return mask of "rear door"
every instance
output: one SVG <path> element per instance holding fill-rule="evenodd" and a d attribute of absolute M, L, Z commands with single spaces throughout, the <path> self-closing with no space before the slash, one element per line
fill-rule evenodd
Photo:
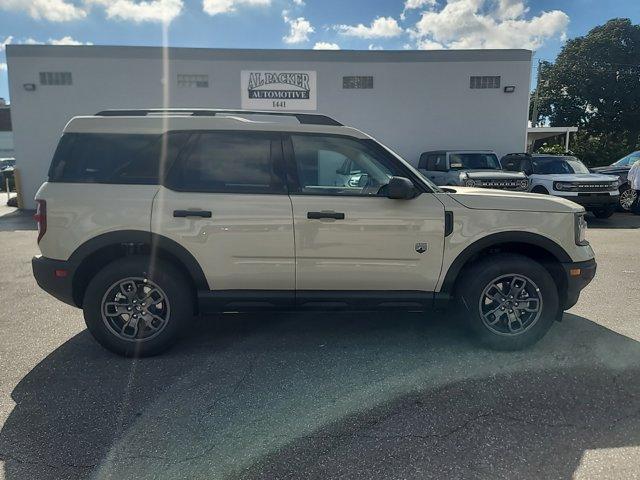
<path fill-rule="evenodd" d="M 329 293 L 339 291 L 410 291 L 427 292 L 434 291 L 440 273 L 444 238 L 444 207 L 432 193 L 425 192 L 410 200 L 396 200 L 385 197 L 383 187 L 391 176 L 407 176 L 383 149 L 370 141 L 334 135 L 308 134 L 293 134 L 284 147 L 294 179 L 290 189 L 293 208 L 296 245 L 296 286 L 300 300 L 321 291 Z"/>
<path fill-rule="evenodd" d="M 201 265 L 211 290 L 223 294 L 230 291 L 275 290 L 289 292 L 292 301 L 295 287 L 293 222 L 291 206 L 283 174 L 282 144 L 280 135 L 261 132 L 229 131 L 206 131 L 193 133 L 189 141 L 179 154 L 153 204 L 152 231 L 168 237 L 187 249 Z"/>

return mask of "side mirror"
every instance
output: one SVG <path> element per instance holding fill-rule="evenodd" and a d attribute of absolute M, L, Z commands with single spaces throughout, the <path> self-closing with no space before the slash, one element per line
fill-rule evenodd
<path fill-rule="evenodd" d="M 414 185 L 408 178 L 392 176 L 386 186 L 386 196 L 391 199 L 412 199 L 417 195 L 417 191 Z"/>

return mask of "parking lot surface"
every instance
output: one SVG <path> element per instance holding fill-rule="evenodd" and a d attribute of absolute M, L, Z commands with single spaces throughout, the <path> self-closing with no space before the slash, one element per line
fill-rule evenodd
<path fill-rule="evenodd" d="M 29 216 L 4 208 L 0 212 L 0 479 L 112 478 L 117 479 L 317 478 L 408 479 L 443 478 L 615 478 L 640 478 L 640 216 L 617 214 L 607 221 L 590 218 L 589 238 L 596 252 L 599 269 L 595 280 L 583 293 L 580 301 L 534 348 L 513 354 L 480 349 L 447 314 L 344 313 L 226 315 L 199 320 L 184 340 L 166 355 L 134 361 L 116 357 L 98 346 L 86 331 L 80 311 L 58 302 L 38 288 L 31 274 L 30 259 L 37 251 L 33 223 Z"/>

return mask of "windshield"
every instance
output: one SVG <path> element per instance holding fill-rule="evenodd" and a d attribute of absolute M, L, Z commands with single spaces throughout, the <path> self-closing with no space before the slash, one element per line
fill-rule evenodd
<path fill-rule="evenodd" d="M 450 169 L 463 169 L 467 170 L 480 169 L 486 169 L 497 170 L 501 169 L 497 156 L 492 153 L 450 153 Z"/>
<path fill-rule="evenodd" d="M 617 167 L 625 166 L 629 166 L 634 165 L 635 161 L 640 160 L 640 151 L 637 151 L 632 153 L 613 163 L 612 166 L 619 166 Z"/>
<path fill-rule="evenodd" d="M 533 174 L 586 174 L 590 173 L 587 167 L 579 160 L 575 157 L 566 156 L 568 157 L 534 157 L 532 160 Z"/>

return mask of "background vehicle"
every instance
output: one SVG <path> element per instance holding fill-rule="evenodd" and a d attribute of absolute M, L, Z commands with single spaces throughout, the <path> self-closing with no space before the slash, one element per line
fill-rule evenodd
<path fill-rule="evenodd" d="M 14 191 L 15 187 L 15 180 L 14 176 L 15 160 L 14 158 L 0 158 L 0 190 L 5 190 L 7 185 L 6 181 L 9 180 L 9 189 Z"/>
<path fill-rule="evenodd" d="M 437 185 L 450 186 L 457 185 L 484 188 L 527 191 L 529 184 L 525 175 L 518 172 L 503 172 L 496 153 L 489 151 L 441 151 L 424 152 L 420 157 L 418 168 L 432 181 Z"/>
<path fill-rule="evenodd" d="M 501 164 L 505 170 L 524 172 L 528 176 L 530 183 L 530 191 L 534 193 L 548 194 L 568 199 L 583 206 L 598 218 L 609 218 L 614 212 L 619 199 L 618 190 L 618 181 L 616 177 L 606 175 L 590 173 L 587 167 L 576 157 L 568 155 L 508 154 L 501 158 Z"/>
<path fill-rule="evenodd" d="M 592 250 L 585 238 L 584 208 L 556 198 L 493 190 L 450 187 L 448 193 L 440 190 L 406 162 L 366 134 L 317 114 L 260 114 L 295 116 L 301 124 L 251 120 L 252 111 L 182 110 L 105 111 L 93 117 L 76 117 L 66 127 L 50 166 L 49 177 L 37 193 L 38 244 L 43 255 L 33 258 L 34 276 L 41 287 L 63 301 L 82 308 L 89 332 L 106 348 L 124 355 L 152 355 L 167 349 L 196 313 L 276 309 L 428 309 L 456 298 L 467 323 L 485 345 L 499 349 L 520 349 L 539 340 L 563 311 L 577 303 L 580 290 L 594 277 L 596 266 Z"/>
<path fill-rule="evenodd" d="M 624 211 L 630 211 L 636 199 L 637 195 L 636 191 L 630 188 L 627 178 L 628 173 L 631 167 L 636 161 L 640 160 L 640 151 L 636 151 L 628 155 L 608 166 L 602 167 L 596 167 L 589 170 L 594 173 L 619 176 L 619 194 L 620 192 L 619 205 L 620 209 Z"/>

